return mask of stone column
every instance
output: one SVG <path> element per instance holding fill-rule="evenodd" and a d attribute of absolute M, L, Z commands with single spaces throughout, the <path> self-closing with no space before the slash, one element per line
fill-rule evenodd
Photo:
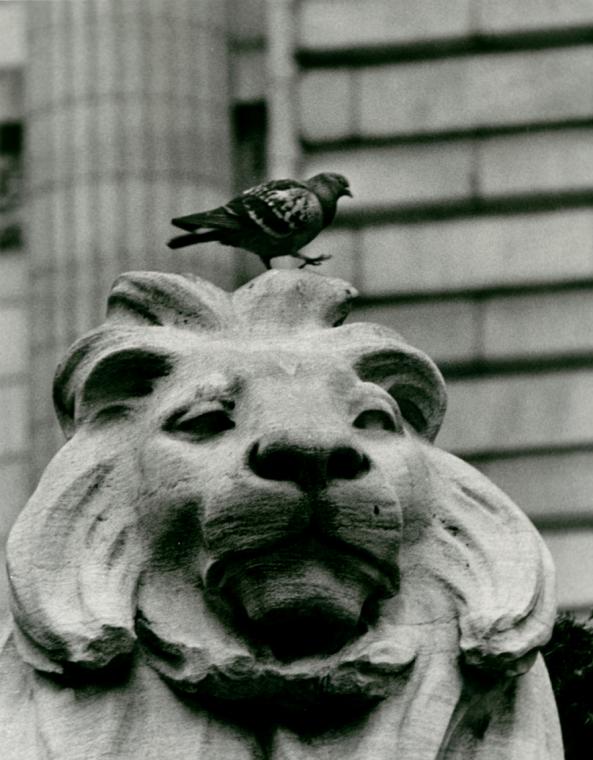
<path fill-rule="evenodd" d="M 25 234 L 31 263 L 32 297 L 32 397 L 34 474 L 38 474 L 60 441 L 50 398 L 51 379 L 57 359 L 74 339 L 102 320 L 106 292 L 121 271 L 140 268 L 198 272 L 226 288 L 234 285 L 233 255 L 213 249 L 172 252 L 164 244 L 173 232 L 169 218 L 225 201 L 230 189 L 230 160 L 225 3 L 214 0 L 47 0 L 29 3 L 29 42 L 26 121 L 28 193 L 25 212 Z"/>

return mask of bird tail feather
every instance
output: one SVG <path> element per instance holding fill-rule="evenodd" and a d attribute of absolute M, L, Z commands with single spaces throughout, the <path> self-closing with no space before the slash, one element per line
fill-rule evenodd
<path fill-rule="evenodd" d="M 167 246 L 172 249 L 175 249 L 195 244 L 219 240 L 220 231 L 213 230 L 212 231 L 201 233 L 191 233 L 177 236 L 171 239 L 167 242 Z"/>
<path fill-rule="evenodd" d="M 229 213 L 224 207 L 209 211 L 178 217 L 171 220 L 173 225 L 192 233 L 198 228 L 242 229 L 242 224 L 239 218 L 234 214 Z"/>

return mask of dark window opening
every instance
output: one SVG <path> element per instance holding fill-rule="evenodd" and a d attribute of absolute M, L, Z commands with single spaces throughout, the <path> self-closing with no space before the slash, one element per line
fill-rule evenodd
<path fill-rule="evenodd" d="M 232 112 L 234 185 L 238 192 L 267 179 L 267 163 L 266 159 L 267 147 L 267 114 L 265 101 L 235 104 Z"/>
<path fill-rule="evenodd" d="M 20 220 L 18 218 L 18 210 L 22 201 L 22 154 L 23 132 L 22 124 L 17 122 L 7 122 L 0 125 L 0 251 L 22 247 L 22 237 Z"/>

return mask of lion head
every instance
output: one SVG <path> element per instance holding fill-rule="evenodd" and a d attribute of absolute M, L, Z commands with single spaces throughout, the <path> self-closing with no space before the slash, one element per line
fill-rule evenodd
<path fill-rule="evenodd" d="M 506 496 L 469 466 L 433 446 L 447 403 L 443 380 L 434 363 L 391 330 L 367 324 L 342 325 L 355 291 L 341 281 L 306 273 L 271 271 L 230 295 L 197 278 L 159 273 L 128 273 L 114 283 L 105 324 L 75 344 L 57 371 L 53 398 L 68 441 L 53 460 L 9 536 L 8 559 L 17 642 L 22 657 L 39 670 L 58 674 L 76 667 L 93 672 L 137 651 L 176 689 L 227 699 L 331 693 L 383 696 L 390 680 L 430 648 L 430 639 L 420 642 L 418 629 L 439 628 L 464 661 L 475 667 L 515 672 L 527 666 L 531 654 L 549 635 L 554 609 L 549 557 L 531 524 Z"/>

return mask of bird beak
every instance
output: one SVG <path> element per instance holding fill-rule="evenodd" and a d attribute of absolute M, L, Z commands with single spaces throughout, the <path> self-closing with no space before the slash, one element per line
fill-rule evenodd
<path fill-rule="evenodd" d="M 352 192 L 351 192 L 350 188 L 344 188 L 342 192 L 342 194 L 352 198 L 353 196 Z"/>

